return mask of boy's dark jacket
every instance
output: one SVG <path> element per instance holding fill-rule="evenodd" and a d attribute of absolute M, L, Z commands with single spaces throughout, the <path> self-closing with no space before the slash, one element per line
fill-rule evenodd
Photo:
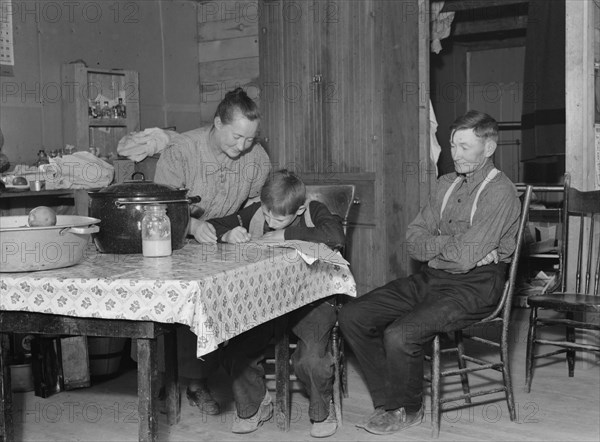
<path fill-rule="evenodd" d="M 339 249 L 343 247 L 345 243 L 345 238 L 340 217 L 336 215 L 331 214 L 328 208 L 322 203 L 318 201 L 309 201 L 305 214 L 298 216 L 289 226 L 285 228 L 284 237 L 287 240 L 299 240 L 323 243 L 333 249 Z M 221 237 L 227 232 L 240 225 L 240 218 L 244 228 L 249 229 L 252 218 L 261 210 L 261 203 L 256 203 L 240 210 L 235 214 L 223 217 L 208 220 L 215 228 L 219 242 L 221 242 Z M 265 222 L 263 234 L 271 230 Z M 311 221 L 314 227 L 310 226 Z M 307 217 L 309 223 L 307 226 Z"/>

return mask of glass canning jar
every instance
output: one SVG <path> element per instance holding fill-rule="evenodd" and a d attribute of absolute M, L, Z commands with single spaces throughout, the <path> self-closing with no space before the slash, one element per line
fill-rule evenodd
<path fill-rule="evenodd" d="M 151 204 L 144 206 L 144 215 L 142 221 L 142 250 L 143 256 L 150 257 L 155 257 L 170 256 L 172 252 L 171 237 L 171 225 L 170 220 L 166 213 L 166 205 L 162 204 Z"/>

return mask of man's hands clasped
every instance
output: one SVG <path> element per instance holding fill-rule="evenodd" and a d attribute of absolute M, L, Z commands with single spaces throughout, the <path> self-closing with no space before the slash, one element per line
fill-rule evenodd
<path fill-rule="evenodd" d="M 476 263 L 477 268 L 478 267 L 490 264 L 492 263 L 497 264 L 498 262 L 498 254 L 497 249 L 494 249 L 486 255 L 486 256 Z"/>

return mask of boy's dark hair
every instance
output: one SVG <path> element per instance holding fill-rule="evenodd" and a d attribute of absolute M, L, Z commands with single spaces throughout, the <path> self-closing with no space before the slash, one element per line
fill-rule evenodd
<path fill-rule="evenodd" d="M 490 139 L 497 142 L 498 138 L 498 123 L 493 117 L 483 112 L 475 110 L 470 110 L 465 114 L 457 118 L 449 128 L 452 135 L 455 131 L 467 129 L 473 129 L 475 135 L 481 138 Z"/>
<path fill-rule="evenodd" d="M 266 207 L 270 211 L 274 214 L 284 216 L 293 214 L 305 203 L 306 195 L 305 183 L 294 173 L 283 168 L 269 176 L 262 189 L 261 194 L 261 201 Z"/>
<path fill-rule="evenodd" d="M 234 114 L 237 110 L 246 118 L 251 121 L 260 119 L 260 113 L 257 105 L 240 86 L 232 91 L 227 92 L 225 96 L 218 106 L 215 113 L 214 118 L 218 116 L 223 124 L 231 124 Z"/>

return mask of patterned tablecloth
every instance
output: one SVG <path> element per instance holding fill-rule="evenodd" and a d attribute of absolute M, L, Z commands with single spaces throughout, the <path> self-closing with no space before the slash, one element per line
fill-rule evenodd
<path fill-rule="evenodd" d="M 196 356 L 200 357 L 216 349 L 219 344 L 255 326 L 275 318 L 313 301 L 337 293 L 356 296 L 356 284 L 348 267 L 318 261 L 309 266 L 302 260 L 294 249 L 272 248 L 252 243 L 238 245 L 224 244 L 203 246 L 192 241 L 167 258 L 148 258 L 138 255 L 100 254 L 90 245 L 83 261 L 75 266 L 59 269 L 25 273 L 0 273 L 0 310 L 37 312 L 68 316 L 151 321 L 165 323 L 179 323 L 187 325 L 198 336 Z"/>

